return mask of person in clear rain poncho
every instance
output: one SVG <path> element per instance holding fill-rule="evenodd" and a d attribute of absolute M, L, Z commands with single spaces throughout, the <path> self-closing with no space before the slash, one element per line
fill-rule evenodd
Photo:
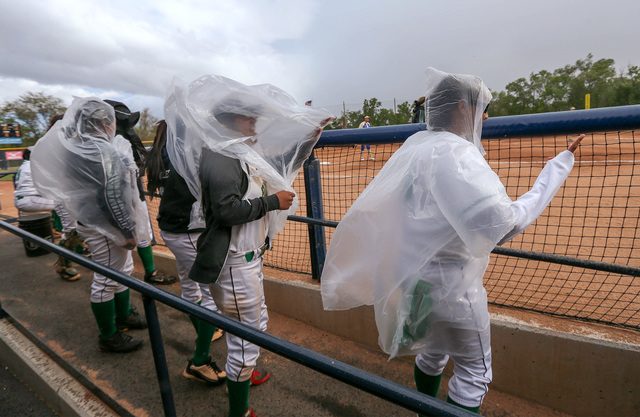
<path fill-rule="evenodd" d="M 198 201 L 193 204 L 191 223 L 202 222 L 202 215 L 206 225 L 197 242 L 197 256 L 188 275 L 193 281 L 209 284 L 214 301 L 223 314 L 266 332 L 268 317 L 262 282 L 263 253 L 272 247 L 276 235 L 284 226 L 287 215 L 296 212 L 297 199 L 291 185 L 319 137 L 324 126 L 333 119 L 328 112 L 300 106 L 285 92 L 271 85 L 246 86 L 221 76 L 203 76 L 187 86 L 175 80 L 165 103 L 165 117 L 167 124 L 167 149 L 172 165 L 185 180 Z M 255 368 L 259 353 L 259 347 L 227 332 L 227 361 L 225 367 L 229 397 L 229 416 L 253 416 L 253 410 L 248 406 L 250 385 L 262 384 L 270 374 L 257 372 Z"/>
<path fill-rule="evenodd" d="M 139 137 L 135 131 L 134 127 L 140 119 L 140 113 L 131 111 L 124 103 L 112 100 L 105 100 L 106 103 L 111 105 L 114 109 L 116 117 L 116 136 L 118 140 L 123 139 L 129 142 L 132 149 L 133 160 L 131 160 L 132 166 L 128 169 L 133 169 L 138 173 L 143 170 L 143 162 L 146 156 L 147 152 Z M 176 281 L 175 277 L 162 274 L 156 271 L 152 245 L 151 241 L 145 239 L 137 241 L 137 252 L 141 261 L 145 271 L 144 278 L 145 282 L 157 285 L 170 285 Z M 143 212 L 148 216 L 148 209 L 144 194 L 144 188 L 141 177 L 138 174 L 137 181 L 140 199 L 144 208 Z M 150 230 L 153 234 L 153 229 L 150 224 Z"/>
<path fill-rule="evenodd" d="M 145 160 L 145 167 L 148 189 L 151 196 L 160 194 L 161 199 L 158 210 L 157 222 L 163 241 L 174 255 L 182 292 L 182 298 L 213 311 L 219 312 L 211 295 L 208 284 L 195 282 L 189 278 L 189 272 L 197 254 L 196 242 L 204 227 L 189 228 L 191 207 L 195 200 L 184 180 L 172 166 L 166 151 L 166 123 L 162 119 L 157 125 L 154 143 Z M 217 364 L 210 355 L 210 344 L 223 336 L 223 331 L 215 326 L 190 315 L 189 317 L 197 333 L 196 346 L 192 357 L 183 373 L 184 378 L 192 379 L 211 384 L 223 383 L 227 373 L 218 368 Z"/>
<path fill-rule="evenodd" d="M 34 162 L 33 177 L 37 189 L 44 195 L 63 204 L 71 216 L 78 221 L 77 231 L 91 250 L 93 260 L 127 274 L 133 272 L 133 262 L 130 251 L 135 248 L 138 240 L 149 239 L 148 225 L 138 195 L 135 170 L 129 169 L 133 157 L 129 143 L 124 138 L 115 138 L 115 117 L 113 108 L 98 98 L 75 98 L 62 120 L 56 123 L 37 144 L 31 156 Z M 132 328 L 146 328 L 145 318 L 130 307 L 129 288 L 95 272 L 91 289 L 91 307 L 100 330 L 99 345 L 100 351 L 127 352 L 140 348 L 142 340 L 122 332 Z"/>
<path fill-rule="evenodd" d="M 326 310 L 341 310 L 373 304 L 381 348 L 392 357 L 416 354 L 415 377 L 418 390 L 436 397 L 442 373 L 450 357 L 454 363 L 454 374 L 449 383 L 448 401 L 464 408 L 477 411 L 483 400 L 492 377 L 489 318 L 486 293 L 482 281 L 492 249 L 518 235 L 541 214 L 569 174 L 574 162 L 573 153 L 584 136 L 580 136 L 569 148 L 547 163 L 531 190 L 513 202 L 502 184 L 483 157 L 485 153 L 480 140 L 483 121 L 487 118 L 491 93 L 481 80 L 475 76 L 449 74 L 430 68 L 427 72 L 426 113 L 427 130 L 412 135 L 389 160 L 344 216 L 332 237 L 321 279 L 323 305 Z"/>

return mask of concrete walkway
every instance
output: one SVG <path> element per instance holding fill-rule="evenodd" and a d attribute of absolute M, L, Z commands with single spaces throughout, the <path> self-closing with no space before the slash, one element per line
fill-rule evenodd
<path fill-rule="evenodd" d="M 11 373 L 6 366 L 0 366 L 0 405 L 0 415 L 5 416 L 38 417 L 55 417 L 57 414 L 49 408 L 45 401 L 39 397 L 36 393 L 23 384 L 20 380 Z"/>

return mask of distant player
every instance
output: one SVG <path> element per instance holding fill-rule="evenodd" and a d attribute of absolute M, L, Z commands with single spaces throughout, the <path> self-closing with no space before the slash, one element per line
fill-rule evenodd
<path fill-rule="evenodd" d="M 362 155 L 366 146 L 366 148 L 368 152 L 368 156 L 370 160 L 375 160 L 375 159 L 372 154 L 371 149 L 371 145 L 367 144 L 368 145 L 361 145 L 361 154 L 360 152 L 361 158 L 359 159 L 363 160 L 365 159 L 363 155 Z M 367 128 L 371 127 L 370 122 L 370 118 L 369 116 L 365 116 L 363 121 L 360 123 L 359 128 Z"/>

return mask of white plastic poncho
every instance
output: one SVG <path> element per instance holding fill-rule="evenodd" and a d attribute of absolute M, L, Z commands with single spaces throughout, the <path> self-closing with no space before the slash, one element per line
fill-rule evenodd
<path fill-rule="evenodd" d="M 482 278 L 489 261 L 489 254 L 495 246 L 517 235 L 542 212 L 570 171 L 574 156 L 570 152 L 540 176 L 546 176 L 519 205 L 510 199 L 502 183 L 484 159 L 481 138 L 482 114 L 492 96 L 479 77 L 448 74 L 429 68 L 427 72 L 427 130 L 413 135 L 395 153 L 348 211 L 335 231 L 327 255 L 321 281 L 323 304 L 326 310 L 342 310 L 364 305 L 374 305 L 380 347 L 392 357 L 428 351 L 453 355 L 469 355 L 468 344 L 450 335 L 457 329 L 477 330 L 488 341 L 490 324 Z M 491 349 L 487 342 L 484 350 Z"/>
<path fill-rule="evenodd" d="M 334 118 L 327 110 L 298 106 L 293 98 L 281 89 L 269 84 L 247 86 L 233 80 L 217 75 L 205 75 L 187 85 L 175 77 L 165 100 L 165 118 L 167 125 L 167 151 L 172 164 L 187 183 L 191 192 L 197 199 L 192 211 L 190 227 L 203 226 L 202 214 L 200 206 L 201 190 L 198 172 L 201 150 L 205 146 L 213 151 L 244 162 L 254 168 L 257 176 L 266 182 L 268 195 L 283 190 L 294 191 L 291 186 L 297 174 L 319 138 L 323 127 Z M 247 135 L 234 130 L 225 117 L 230 115 L 241 115 L 251 118 L 257 118 L 254 135 Z M 273 239 L 276 233 L 284 228 L 287 215 L 295 213 L 298 204 L 297 197 L 289 211 L 279 211 L 269 218 L 269 237 Z"/>
<path fill-rule="evenodd" d="M 33 178 L 36 187 L 40 194 L 63 204 L 72 216 L 84 225 L 93 228 L 122 246 L 127 239 L 149 240 L 149 228 L 137 188 L 135 168 L 131 146 L 123 137 L 114 138 L 115 118 L 113 107 L 98 98 L 75 98 L 63 117 L 37 143 L 31 155 Z"/>

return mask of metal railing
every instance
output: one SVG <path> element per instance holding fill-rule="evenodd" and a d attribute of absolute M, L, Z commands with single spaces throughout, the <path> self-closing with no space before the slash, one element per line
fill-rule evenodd
<path fill-rule="evenodd" d="M 475 414 L 411 389 L 297 345 L 251 327 L 187 301 L 173 294 L 156 288 L 151 285 L 79 255 L 38 236 L 34 235 L 4 221 L 0 221 L 0 228 L 36 244 L 45 249 L 116 281 L 142 294 L 149 335 L 165 416 L 175 416 L 176 412 L 167 365 L 156 305 L 156 301 L 205 321 L 246 340 L 290 360 L 366 392 L 410 410 L 426 415 L 451 416 L 471 416 Z"/>

